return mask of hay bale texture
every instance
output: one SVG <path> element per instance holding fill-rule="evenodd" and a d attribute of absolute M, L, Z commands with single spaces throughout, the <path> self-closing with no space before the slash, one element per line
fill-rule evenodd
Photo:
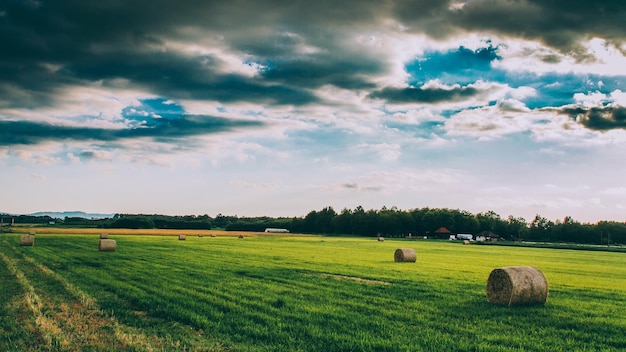
<path fill-rule="evenodd" d="M 112 251 L 116 251 L 116 241 L 111 239 L 100 239 L 99 241 L 98 250 L 102 252 Z"/>
<path fill-rule="evenodd" d="M 489 276 L 486 289 L 488 301 L 494 304 L 510 306 L 515 305 L 545 304 L 548 294 L 548 284 L 546 278 L 540 270 L 534 267 L 528 266 L 512 266 L 493 269 Z"/>
<path fill-rule="evenodd" d="M 180 235 L 178 235 L 178 240 L 186 240 L 186 235 L 182 234 Z"/>
<path fill-rule="evenodd" d="M 20 237 L 19 244 L 21 246 L 34 246 L 34 242 L 35 238 L 33 235 L 24 235 Z"/>
<path fill-rule="evenodd" d="M 100 235 L 100 239 L 108 239 L 109 237 L 107 233 L 101 233 Z"/>
<path fill-rule="evenodd" d="M 395 262 L 416 262 L 417 257 L 416 253 L 413 249 L 409 248 L 400 248 L 395 250 L 394 257 Z"/>

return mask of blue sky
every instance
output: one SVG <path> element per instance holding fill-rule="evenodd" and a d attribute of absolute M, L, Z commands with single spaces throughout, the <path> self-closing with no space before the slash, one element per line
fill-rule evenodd
<path fill-rule="evenodd" d="M 393 207 L 403 208 L 442 207 L 531 219 L 537 214 L 555 220 L 570 216 L 579 221 L 626 220 L 626 167 L 622 157 L 626 141 L 626 6 L 623 2 L 541 1 L 357 1 L 328 2 L 262 0 L 240 4 L 212 1 L 144 1 L 95 4 L 91 2 L 14 0 L 0 2 L 0 181 L 4 186 L 0 211 L 16 213 L 73 210 L 104 213 L 221 214 L 245 216 L 298 216 L 329 206 L 340 209 Z"/>

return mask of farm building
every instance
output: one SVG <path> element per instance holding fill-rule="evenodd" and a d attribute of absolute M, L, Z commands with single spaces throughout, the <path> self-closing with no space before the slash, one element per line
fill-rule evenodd
<path fill-rule="evenodd" d="M 494 242 L 500 240 L 502 240 L 502 237 L 490 231 L 483 231 L 477 235 L 480 236 L 484 237 L 485 242 L 486 241 L 490 241 Z"/>
<path fill-rule="evenodd" d="M 278 228 L 266 228 L 264 232 L 269 233 L 289 233 L 289 231 L 288 229 Z"/>
<path fill-rule="evenodd" d="M 433 236 L 429 236 L 429 237 L 436 238 L 447 239 L 452 233 L 451 231 L 444 227 L 441 227 L 435 231 Z"/>

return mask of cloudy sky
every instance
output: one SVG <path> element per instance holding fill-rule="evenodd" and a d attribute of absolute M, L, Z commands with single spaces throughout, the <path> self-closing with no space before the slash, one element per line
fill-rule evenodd
<path fill-rule="evenodd" d="M 529 222 L 537 213 L 552 220 L 570 216 L 579 221 L 626 220 L 626 1 L 447 0 L 360 0 L 150 1 L 2 0 L 0 12 L 0 211 L 19 213 L 71 210 L 118 213 L 301 216 L 324 207 L 378 209 L 383 206 L 403 208 L 442 207 L 525 217 Z"/>

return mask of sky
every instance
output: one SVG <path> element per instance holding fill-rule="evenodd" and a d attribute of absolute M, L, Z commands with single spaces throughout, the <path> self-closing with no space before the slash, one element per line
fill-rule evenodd
<path fill-rule="evenodd" d="M 303 216 L 312 210 L 396 207 L 405 210 L 424 207 L 459 209 L 474 213 L 494 211 L 505 218 L 511 215 L 531 221 L 537 214 L 555 221 L 570 216 L 579 222 L 626 221 L 626 1 L 452 0 L 358 0 L 152 1 L 1 0 L 0 13 L 0 211 L 15 213 L 73 210 L 106 213 L 137 213 L 178 215 Z"/>

